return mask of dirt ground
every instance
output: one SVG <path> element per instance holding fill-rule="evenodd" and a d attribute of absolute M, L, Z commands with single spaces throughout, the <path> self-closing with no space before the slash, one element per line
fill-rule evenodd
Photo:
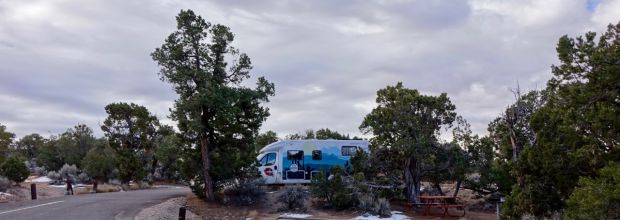
<path fill-rule="evenodd" d="M 279 191 L 267 190 L 267 194 L 262 201 L 250 206 L 244 206 L 224 205 L 212 203 L 208 203 L 198 198 L 194 195 L 187 196 L 187 205 L 188 209 L 206 219 L 277 219 L 282 213 L 277 211 L 279 204 L 275 201 Z M 496 219 L 495 213 L 489 210 L 481 211 L 477 208 L 467 211 L 464 217 L 457 217 L 461 212 L 454 210 L 450 210 L 450 214 L 456 216 L 442 216 L 442 211 L 438 209 L 432 209 L 430 214 L 425 216 L 423 213 L 414 211 L 412 207 L 406 206 L 404 202 L 392 201 L 391 205 L 392 211 L 400 211 L 405 215 L 411 217 L 411 219 L 441 219 L 452 220 L 460 219 L 483 220 L 492 220 Z M 307 205 L 308 209 L 304 214 L 310 214 L 311 218 L 326 219 L 351 219 L 365 214 L 361 211 L 353 210 L 338 211 L 331 209 L 325 209 L 309 201 Z M 459 200 L 463 201 L 468 206 L 478 206 L 478 200 L 468 198 L 473 195 L 471 192 L 463 192 L 463 194 L 459 193 Z"/>
<path fill-rule="evenodd" d="M 0 197 L 0 203 L 12 202 L 16 202 L 20 201 L 29 200 L 31 199 L 30 188 L 30 183 L 22 183 L 18 186 L 12 186 L 8 189 L 6 193 L 11 194 L 9 195 L 5 194 Z M 37 198 L 40 199 L 64 196 L 65 190 L 64 188 L 48 186 L 44 185 L 37 185 Z"/>

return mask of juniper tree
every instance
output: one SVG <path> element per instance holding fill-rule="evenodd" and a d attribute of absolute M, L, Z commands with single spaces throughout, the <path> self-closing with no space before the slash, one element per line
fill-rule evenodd
<path fill-rule="evenodd" d="M 359 128 L 365 133 L 371 133 L 375 136 L 371 140 L 371 145 L 378 147 L 390 147 L 390 161 L 398 161 L 404 174 L 407 191 L 407 200 L 412 201 L 418 201 L 420 182 L 425 173 L 432 172 L 428 169 L 422 166 L 429 163 L 438 147 L 438 135 L 440 127 L 451 125 L 456 117 L 455 108 L 445 92 L 438 96 L 423 95 L 414 89 L 405 88 L 401 82 L 394 86 L 389 86 L 378 91 L 376 100 L 377 106 L 364 119 Z"/>
<path fill-rule="evenodd" d="M 209 202 L 214 200 L 214 189 L 220 181 L 236 176 L 243 167 L 255 162 L 254 141 L 260 127 L 269 115 L 267 108 L 262 106 L 274 92 L 274 85 L 263 78 L 259 77 L 255 88 L 246 87 L 242 82 L 250 77 L 251 62 L 248 56 L 232 46 L 234 35 L 227 26 L 210 23 L 190 10 L 182 10 L 176 18 L 178 29 L 168 36 L 162 46 L 156 49 L 151 55 L 161 68 L 159 72 L 162 81 L 171 83 L 178 96 L 169 116 L 178 123 L 178 129 L 186 148 L 188 162 L 194 161 L 193 166 L 197 166 L 203 172 L 184 172 L 191 175 L 185 178 L 200 182 L 195 188 L 202 188 L 201 193 Z"/>
<path fill-rule="evenodd" d="M 115 150 L 117 159 L 120 179 L 123 183 L 127 183 L 131 180 L 140 181 L 146 174 L 144 169 L 148 160 L 142 156 L 149 154 L 147 153 L 153 150 L 154 143 L 159 125 L 158 119 L 149 112 L 145 107 L 131 103 L 113 103 L 106 106 L 105 109 L 108 116 L 104 121 L 101 128 L 108 139 L 110 146 Z"/>

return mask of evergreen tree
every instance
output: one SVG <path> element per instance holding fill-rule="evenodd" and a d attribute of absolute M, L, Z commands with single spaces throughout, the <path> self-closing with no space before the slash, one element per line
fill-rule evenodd
<path fill-rule="evenodd" d="M 197 168 L 203 172 L 184 172 L 187 179 L 196 182 L 193 188 L 211 202 L 215 199 L 214 190 L 223 180 L 238 176 L 242 168 L 255 162 L 255 138 L 261 125 L 269 115 L 268 109 L 262 106 L 262 102 L 269 102 L 268 97 L 274 95 L 274 85 L 263 78 L 258 78 L 256 88 L 243 87 L 242 82 L 250 77 L 251 62 L 248 56 L 232 46 L 234 35 L 227 26 L 217 24 L 213 25 L 190 10 L 182 10 L 177 17 L 177 30 L 168 36 L 163 45 L 152 53 L 152 58 L 159 64 L 161 80 L 171 83 L 179 96 L 171 113 L 171 118 L 178 122 L 178 126 L 186 152 L 185 168 L 192 169 Z"/>
<path fill-rule="evenodd" d="M 153 149 L 159 123 L 158 119 L 154 116 L 144 107 L 133 103 L 129 104 L 125 103 L 113 103 L 106 106 L 105 109 L 108 116 L 101 127 L 111 146 L 115 151 L 118 164 L 119 174 L 119 179 L 126 184 L 131 180 L 140 181 L 146 176 L 145 168 L 149 160 L 143 156 L 150 154 Z"/>
<path fill-rule="evenodd" d="M 420 201 L 417 197 L 420 193 L 420 182 L 426 173 L 431 172 L 433 168 L 424 166 L 433 162 L 433 155 L 439 147 L 438 138 L 439 129 L 443 126 L 450 126 L 456 117 L 455 107 L 444 92 L 438 96 L 429 96 L 420 94 L 417 90 L 405 88 L 401 82 L 394 86 L 389 86 L 378 91 L 376 101 L 378 106 L 364 118 L 360 128 L 364 133 L 371 133 L 375 136 L 371 140 L 371 145 L 378 147 L 388 147 L 392 150 L 389 159 L 398 161 L 404 174 L 407 191 L 406 198 L 410 201 Z"/>
<path fill-rule="evenodd" d="M 572 38 L 565 36 L 560 38 L 557 48 L 560 65 L 552 67 L 553 77 L 548 83 L 546 103 L 531 117 L 531 126 L 536 136 L 536 146 L 524 149 L 513 167 L 512 173 L 516 176 L 516 183 L 511 194 L 507 199 L 503 215 L 507 217 L 520 218 L 525 212 L 540 217 L 549 216 L 556 212 L 563 210 L 569 197 L 575 188 L 580 177 L 597 177 L 597 171 L 611 162 L 620 160 L 620 135 L 620 106 L 618 102 L 620 98 L 620 45 L 620 22 L 616 25 L 609 25 L 607 31 L 596 40 L 596 34 L 591 32 L 582 37 Z"/>
<path fill-rule="evenodd" d="M 20 139 L 16 144 L 16 150 L 23 156 L 30 160 L 31 159 L 36 158 L 37 150 L 40 148 L 44 146 L 47 140 L 43 137 L 37 133 L 33 133 L 25 136 Z"/>
<path fill-rule="evenodd" d="M 259 134 L 256 138 L 256 150 L 257 152 L 261 149 L 269 144 L 276 142 L 279 140 L 276 133 L 275 132 L 270 130 L 264 133 Z"/>
<path fill-rule="evenodd" d="M 2 163 L 5 159 L 5 158 L 9 156 L 9 150 L 13 143 L 13 139 L 15 138 L 15 134 L 12 133 L 7 131 L 5 125 L 0 124 L 0 163 Z"/>

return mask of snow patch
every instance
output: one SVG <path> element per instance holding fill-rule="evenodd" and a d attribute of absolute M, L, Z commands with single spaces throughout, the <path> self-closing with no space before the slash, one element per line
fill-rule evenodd
<path fill-rule="evenodd" d="M 402 214 L 402 212 L 397 211 L 393 211 L 391 212 L 392 216 L 387 218 L 382 218 L 378 216 L 376 216 L 370 215 L 366 217 L 362 216 L 359 216 L 351 220 L 407 220 L 411 219 L 407 216 Z"/>
<path fill-rule="evenodd" d="M 307 218 L 312 216 L 313 215 L 305 214 L 288 213 L 283 213 L 285 214 L 281 214 L 280 217 L 297 218 Z"/>
<path fill-rule="evenodd" d="M 38 183 L 48 183 L 53 181 L 49 178 L 45 176 L 41 177 L 39 177 L 31 180 L 31 182 Z"/>

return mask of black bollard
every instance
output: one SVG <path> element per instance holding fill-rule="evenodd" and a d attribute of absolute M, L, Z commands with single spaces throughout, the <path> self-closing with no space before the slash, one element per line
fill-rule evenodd
<path fill-rule="evenodd" d="M 186 208 L 184 207 L 180 207 L 179 211 L 179 215 L 178 220 L 185 220 L 186 218 Z"/>
<path fill-rule="evenodd" d="M 32 200 L 36 200 L 37 198 L 36 188 L 36 184 L 32 183 L 34 184 L 31 184 L 31 198 Z"/>

